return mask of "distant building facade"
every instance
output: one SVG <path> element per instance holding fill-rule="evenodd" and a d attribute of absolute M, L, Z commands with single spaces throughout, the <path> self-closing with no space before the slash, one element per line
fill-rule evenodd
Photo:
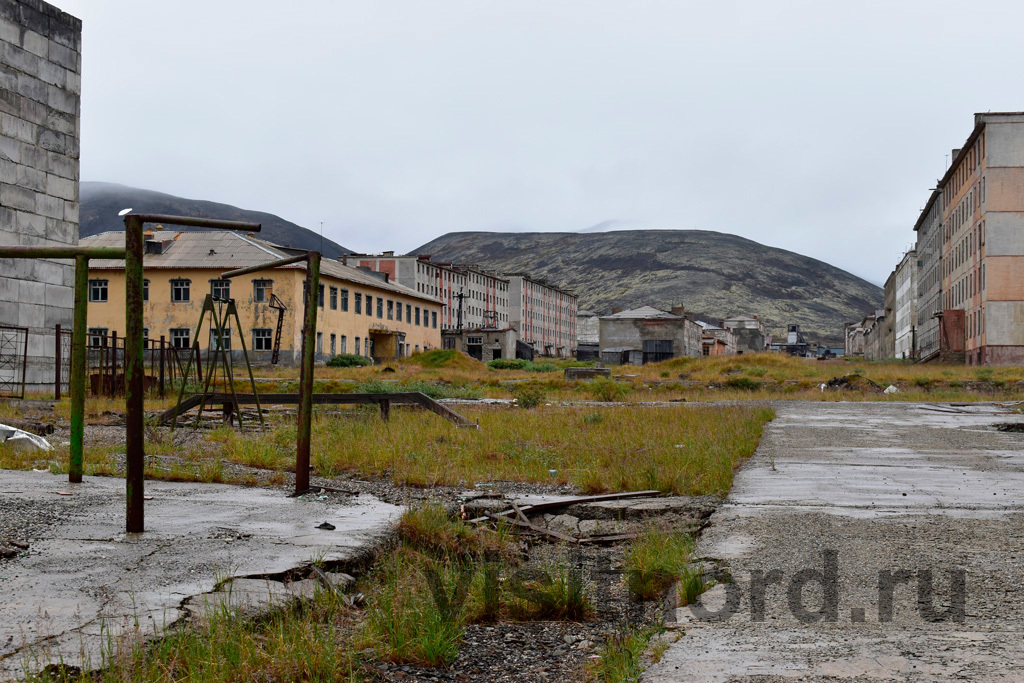
<path fill-rule="evenodd" d="M 204 352 L 216 345 L 216 338 L 210 338 L 206 322 L 198 340 L 194 337 L 206 294 L 235 300 L 242 329 L 229 329 L 222 343 L 234 352 L 241 349 L 237 337 L 242 334 L 251 359 L 269 362 L 275 342 L 279 317 L 282 321 L 279 345 L 282 363 L 297 364 L 301 347 L 305 281 L 305 264 L 296 264 L 227 280 L 219 278 L 222 272 L 285 258 L 291 254 L 270 243 L 233 232 L 148 231 L 146 237 L 144 308 L 144 332 L 149 339 L 163 338 L 177 348 L 190 348 L 196 340 Z M 321 262 L 321 283 L 314 354 L 321 361 L 341 353 L 359 354 L 382 362 L 441 347 L 440 304 L 432 298 L 384 278 L 324 257 Z M 125 288 L 124 261 L 90 261 L 88 322 L 90 339 L 99 339 L 124 328 Z M 81 239 L 82 246 L 102 247 L 124 245 L 124 232 L 109 232 Z M 283 317 L 273 305 L 275 297 L 284 308 Z"/>
<path fill-rule="evenodd" d="M 731 331 L 736 340 L 736 353 L 754 353 L 766 350 L 766 332 L 763 322 L 755 315 L 754 317 L 740 317 L 732 318 L 721 321 L 720 326 Z"/>
<path fill-rule="evenodd" d="M 915 249 L 917 260 L 917 300 L 914 307 L 916 314 L 915 357 L 920 360 L 929 360 L 939 353 L 939 323 L 938 316 L 942 309 L 942 263 L 941 259 L 943 240 L 942 213 L 942 192 L 937 190 L 932 192 L 914 227 L 917 236 Z"/>
<path fill-rule="evenodd" d="M 900 359 L 913 359 L 916 353 L 917 309 L 917 265 L 918 261 L 916 251 L 911 250 L 906 253 L 894 272 L 894 279 L 895 298 L 893 318 L 894 356 Z"/>
<path fill-rule="evenodd" d="M 724 327 L 716 326 L 704 326 L 702 330 L 702 355 L 707 356 L 728 356 L 737 354 L 737 340 L 732 331 Z"/>
<path fill-rule="evenodd" d="M 531 345 L 539 355 L 554 357 L 568 357 L 573 354 L 577 341 L 577 324 L 578 299 L 575 294 L 520 273 L 502 275 L 508 280 L 510 326 L 518 331 L 523 342 Z"/>
<path fill-rule="evenodd" d="M 576 356 L 579 361 L 599 360 L 600 336 L 600 316 L 591 311 L 580 309 L 577 313 L 577 341 Z"/>
<path fill-rule="evenodd" d="M 629 363 L 634 364 L 643 364 L 662 361 L 677 357 L 702 357 L 702 328 L 695 322 L 684 315 L 681 308 L 677 308 L 671 313 L 648 306 L 600 317 L 600 353 L 602 362 L 613 364 Z"/>

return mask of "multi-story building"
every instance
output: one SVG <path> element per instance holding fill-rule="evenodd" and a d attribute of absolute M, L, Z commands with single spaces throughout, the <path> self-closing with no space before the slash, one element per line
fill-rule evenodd
<path fill-rule="evenodd" d="M 196 340 L 203 351 L 211 348 L 206 323 L 197 340 L 194 336 L 206 295 L 235 301 L 242 330 L 229 329 L 224 338 L 224 346 L 237 352 L 237 334 L 243 334 L 251 358 L 260 361 L 270 360 L 280 319 L 280 357 L 283 362 L 298 363 L 301 346 L 306 264 L 301 263 L 225 280 L 220 273 L 285 258 L 295 253 L 261 240 L 231 232 L 150 231 L 146 234 L 144 318 L 146 336 L 154 340 L 163 337 L 177 348 L 190 348 Z M 341 353 L 351 353 L 388 361 L 441 346 L 441 306 L 435 298 L 376 275 L 329 259 L 322 259 L 315 353 L 320 360 Z M 123 328 L 125 299 L 124 261 L 94 261 L 90 262 L 88 323 L 91 337 L 98 339 Z M 82 246 L 123 246 L 124 232 L 110 232 L 82 239 Z"/>
<path fill-rule="evenodd" d="M 600 354 L 602 362 L 613 364 L 643 364 L 668 360 L 678 357 L 700 358 L 702 354 L 702 327 L 684 313 L 682 307 L 674 307 L 671 313 L 647 306 L 624 311 L 619 310 L 610 315 L 600 317 Z"/>
<path fill-rule="evenodd" d="M 449 264 L 432 262 L 429 255 L 396 255 L 392 252 L 384 252 L 379 255 L 350 255 L 344 258 L 342 262 L 387 275 L 391 281 L 429 297 L 441 304 L 440 324 L 442 329 L 450 329 L 457 328 L 459 324 L 459 294 L 465 292 L 467 284 L 467 274 Z"/>
<path fill-rule="evenodd" d="M 741 316 L 721 321 L 720 327 L 730 330 L 736 339 L 736 352 L 740 354 L 761 352 L 765 350 L 766 331 L 763 323 L 757 316 L 751 317 Z"/>
<path fill-rule="evenodd" d="M 942 275 L 941 259 L 943 240 L 942 217 L 942 192 L 934 190 L 914 227 L 917 236 L 915 250 L 917 258 L 917 265 L 915 356 L 921 360 L 928 360 L 939 353 L 939 324 L 938 315 L 942 309 L 942 299 L 941 295 Z"/>
<path fill-rule="evenodd" d="M 576 326 L 577 322 L 578 300 L 575 294 L 534 279 L 522 273 L 503 275 L 508 279 L 509 325 L 518 331 L 522 340 L 532 346 L 539 355 L 567 357 L 572 355 L 577 343 Z"/>
<path fill-rule="evenodd" d="M 964 320 L 964 351 L 968 364 L 1008 364 L 1024 362 L 1024 199 L 1024 112 L 976 114 L 974 130 L 960 149 L 954 150 L 952 163 L 938 185 L 942 198 L 942 289 L 943 309 L 963 311 Z"/>
<path fill-rule="evenodd" d="M 893 317 L 894 352 L 896 358 L 909 359 L 915 357 L 915 341 L 917 326 L 917 265 L 918 261 L 916 251 L 911 250 L 906 253 L 894 272 L 895 299 Z"/>
<path fill-rule="evenodd" d="M 460 265 L 456 268 L 465 274 L 466 284 L 462 306 L 464 328 L 476 328 L 501 329 L 509 327 L 509 280 L 496 274 L 471 265 Z"/>

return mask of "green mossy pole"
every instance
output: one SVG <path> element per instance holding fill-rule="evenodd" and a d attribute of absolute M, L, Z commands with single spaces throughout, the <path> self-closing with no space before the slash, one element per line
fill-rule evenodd
<path fill-rule="evenodd" d="M 307 263 L 305 306 L 301 343 L 301 365 L 300 374 L 296 464 L 295 477 L 296 495 L 301 494 L 309 489 L 309 475 L 311 432 L 313 378 L 321 255 L 317 252 L 309 252 Z"/>
<path fill-rule="evenodd" d="M 125 359 L 124 365 L 126 400 L 126 532 L 144 532 L 144 447 L 143 286 L 143 262 L 144 250 L 143 221 L 141 216 L 129 214 L 125 216 L 125 244 L 126 302 Z"/>
<path fill-rule="evenodd" d="M 70 424 L 69 481 L 76 484 L 82 481 L 83 474 L 85 391 L 87 346 L 86 348 L 88 289 L 88 258 L 84 256 L 75 256 L 75 276 L 73 322 L 69 380 L 71 405 Z M 57 345 L 62 342 L 58 338 Z"/>

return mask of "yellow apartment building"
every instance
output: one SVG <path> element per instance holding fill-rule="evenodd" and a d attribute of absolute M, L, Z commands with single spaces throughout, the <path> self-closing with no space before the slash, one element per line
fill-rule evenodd
<path fill-rule="evenodd" d="M 146 233 L 144 312 L 145 333 L 151 340 L 163 337 L 177 348 L 191 348 L 206 296 L 235 301 L 241 325 L 240 331 L 233 320 L 223 342 L 236 353 L 241 349 L 236 337 L 241 333 L 253 362 L 270 362 L 280 318 L 280 363 L 299 363 L 306 265 L 301 263 L 225 280 L 220 277 L 223 272 L 283 259 L 298 253 L 240 233 L 155 230 Z M 316 341 L 317 358 L 323 361 L 340 352 L 361 355 L 380 361 L 398 358 L 441 346 L 439 302 L 381 276 L 327 258 L 322 259 Z M 125 322 L 125 273 L 123 261 L 90 261 L 88 323 L 91 341 L 113 332 L 123 333 Z M 82 247 L 124 246 L 124 232 L 108 232 L 79 240 Z M 205 320 L 198 341 L 202 350 L 210 350 L 210 326 Z"/>

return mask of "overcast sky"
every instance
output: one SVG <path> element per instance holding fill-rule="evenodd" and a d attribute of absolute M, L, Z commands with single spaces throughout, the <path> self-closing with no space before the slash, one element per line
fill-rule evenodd
<path fill-rule="evenodd" d="M 974 111 L 1024 110 L 1024 2 L 831 2 L 635 0 L 369 0 L 358 2 L 52 0 L 84 21 L 81 179 L 107 181 L 267 211 L 325 234 L 346 247 L 362 251 L 409 250 L 445 232 L 459 230 L 579 231 L 609 220 L 626 227 L 705 229 L 728 232 L 816 257 L 881 284 L 914 237 L 913 224 L 948 156 L 972 132 Z"/>

